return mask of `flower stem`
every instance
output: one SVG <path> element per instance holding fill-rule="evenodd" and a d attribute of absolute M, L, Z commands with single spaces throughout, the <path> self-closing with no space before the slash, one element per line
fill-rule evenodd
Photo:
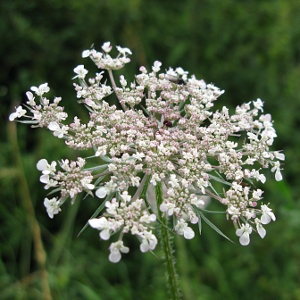
<path fill-rule="evenodd" d="M 116 83 L 115 82 L 112 70 L 108 69 L 108 71 L 111 82 L 113 89 L 117 97 L 119 102 L 122 107 L 123 110 L 126 111 L 127 111 L 127 110 L 126 106 L 122 103 L 120 97 L 118 96 Z"/>
<path fill-rule="evenodd" d="M 167 285 L 170 296 L 172 300 L 180 300 L 180 293 L 178 283 L 178 277 L 175 266 L 175 258 L 173 255 L 174 250 L 173 250 L 170 232 L 168 226 L 168 222 L 167 217 L 160 212 L 159 207 L 163 200 L 163 196 L 162 183 L 160 182 L 155 186 L 156 198 L 157 204 L 159 217 L 161 222 L 160 231 L 161 239 L 160 237 L 162 247 L 164 254 L 165 263 L 166 267 Z"/>

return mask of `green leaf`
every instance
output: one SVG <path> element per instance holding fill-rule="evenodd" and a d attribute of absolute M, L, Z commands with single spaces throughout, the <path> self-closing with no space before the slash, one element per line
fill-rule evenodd
<path fill-rule="evenodd" d="M 194 206 L 193 205 L 194 210 L 196 213 L 200 221 L 201 218 L 206 223 L 214 230 L 219 234 L 225 238 L 233 243 L 234 243 L 231 239 L 224 234 L 221 230 L 208 219 L 204 216 L 204 215 L 199 209 Z M 201 228 L 202 230 L 202 225 Z M 199 222 L 198 223 L 199 225 Z M 201 231 L 200 232 L 201 234 Z"/>
<path fill-rule="evenodd" d="M 204 209 L 200 209 L 201 211 L 209 213 L 221 214 L 225 214 L 227 212 L 225 211 L 213 211 Z"/>
<path fill-rule="evenodd" d="M 222 178 L 217 177 L 210 174 L 209 173 L 209 177 L 214 180 L 223 184 L 230 186 L 232 185 L 231 183 L 227 181 Z"/>
<path fill-rule="evenodd" d="M 86 171 L 90 171 L 90 172 L 103 170 L 107 169 L 108 164 L 102 164 L 104 165 L 100 165 L 98 166 L 85 169 Z"/>
<path fill-rule="evenodd" d="M 105 176 L 101 176 L 96 180 L 94 185 L 96 186 L 103 180 Z"/>
<path fill-rule="evenodd" d="M 114 193 L 110 193 L 106 198 L 96 210 L 90 218 L 90 219 L 94 218 L 98 216 L 105 206 L 105 204 L 106 202 L 111 200 L 113 197 Z M 86 223 L 82 229 L 80 231 L 77 236 L 78 237 L 88 226 L 89 225 L 87 221 Z"/>
<path fill-rule="evenodd" d="M 202 221 L 201 216 L 197 214 L 199 219 L 198 224 L 199 230 L 200 236 L 202 232 Z"/>
<path fill-rule="evenodd" d="M 140 198 L 147 200 L 145 199 L 147 198 L 146 195 L 148 188 L 151 178 L 152 177 L 148 175 L 144 175 L 147 176 L 140 196 Z"/>

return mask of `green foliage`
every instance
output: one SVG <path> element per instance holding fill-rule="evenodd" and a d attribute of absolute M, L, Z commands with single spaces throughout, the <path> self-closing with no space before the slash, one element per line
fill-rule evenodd
<path fill-rule="evenodd" d="M 178 267 L 184 299 L 300 299 L 299 276 L 300 244 L 298 236 L 300 214 L 298 174 L 300 167 L 300 136 L 298 132 L 300 104 L 300 2 L 293 0 L 260 1 L 216 0 L 159 1 L 133 0 L 124 1 L 34 0 L 1 0 L 0 5 L 0 97 L 1 101 L 0 164 L 0 209 L 1 219 L 0 240 L 0 299 L 48 299 L 43 294 L 41 268 L 36 257 L 36 237 L 33 233 L 33 220 L 39 224 L 47 258 L 46 269 L 53 299 L 167 299 L 164 275 L 160 259 L 151 254 L 140 254 L 138 247 L 131 247 L 131 251 L 117 266 L 108 262 L 108 244 L 99 241 L 94 231 L 86 230 L 79 238 L 75 238 L 100 202 L 96 199 L 88 198 L 64 211 L 52 220 L 47 217 L 43 205 L 46 192 L 39 183 L 35 162 L 44 157 L 53 160 L 75 156 L 64 148 L 63 142 L 40 130 L 33 130 L 23 125 L 17 125 L 19 146 L 16 142 L 13 127 L 7 125 L 8 116 L 15 106 L 25 101 L 24 95 L 30 86 L 48 82 L 54 96 L 62 96 L 68 113 L 84 118 L 86 114 L 76 102 L 76 96 L 72 86 L 73 68 L 83 63 L 96 71 L 92 63 L 82 59 L 80 53 L 94 44 L 97 49 L 105 41 L 130 48 L 133 52 L 133 61 L 124 71 L 131 79 L 141 64 L 148 67 L 156 60 L 163 61 L 163 68 L 180 66 L 208 82 L 213 82 L 226 91 L 217 107 L 232 106 L 260 97 L 265 103 L 265 109 L 272 114 L 278 135 L 276 148 L 283 149 L 287 159 L 284 173 L 285 182 L 275 183 L 272 173 L 264 195 L 266 203 L 271 202 L 278 220 L 269 226 L 266 238 L 262 240 L 253 235 L 250 246 L 246 247 L 228 242 L 203 222 L 202 235 L 191 241 L 176 239 Z M 224 220 L 224 214 L 213 215 L 205 215 L 232 240 L 236 240 L 232 226 Z M 36 212 L 33 216 L 28 203 L 32 204 Z M 137 245 L 137 241 L 133 238 L 129 243 Z"/>

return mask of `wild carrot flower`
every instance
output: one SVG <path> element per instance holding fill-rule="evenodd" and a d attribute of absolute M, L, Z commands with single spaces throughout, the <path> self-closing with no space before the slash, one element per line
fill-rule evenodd
<path fill-rule="evenodd" d="M 50 90 L 46 82 L 26 93 L 28 100 L 24 109 L 20 106 L 9 117 L 10 121 L 23 117 L 34 127 L 47 127 L 56 137 L 65 139 L 66 145 L 75 150 L 93 149 L 95 155 L 89 159 L 93 167 L 85 168 L 86 159 L 80 157 L 75 161 L 64 160 L 48 163 L 46 159 L 39 160 L 37 167 L 42 173 L 40 180 L 46 189 L 53 188 L 60 194 L 50 200 L 46 198 L 44 203 L 50 218 L 61 211 L 61 207 L 68 197 L 74 203 L 78 194 L 84 192 L 96 197 L 99 208 L 88 223 L 93 228 L 97 229 L 101 240 L 114 240 L 110 246 L 109 260 L 117 263 L 121 258 L 121 254 L 130 251 L 123 241 L 125 234 L 135 235 L 140 242 L 140 252 L 153 251 L 157 244 L 156 228 L 161 226 L 161 217 L 172 219 L 168 230 L 191 240 L 195 235 L 194 224 L 206 220 L 204 208 L 209 198 L 220 203 L 228 219 L 232 221 L 241 245 L 249 245 L 251 232 L 256 230 L 263 239 L 267 230 L 262 226 L 276 220 L 274 213 L 263 201 L 263 190 L 254 187 L 256 182 L 266 183 L 264 170 L 269 168 L 275 175 L 275 180 L 281 180 L 281 162 L 285 158 L 283 153 L 270 149 L 277 134 L 270 114 L 264 114 L 263 101 L 259 99 L 240 105 L 231 114 L 225 105 L 219 110 L 213 111 L 214 102 L 225 92 L 214 85 L 199 79 L 180 68 L 161 71 L 162 62 L 155 61 L 150 71 L 141 66 L 140 71 L 131 82 L 122 75 L 116 83 L 112 71 L 122 69 L 130 60 L 131 50 L 117 46 L 118 56 L 111 56 L 112 47 L 109 42 L 103 44 L 101 53 L 93 49 L 83 51 L 83 57 L 89 57 L 100 70 L 94 77 L 87 77 L 88 72 L 82 64 L 74 69 L 78 83 L 73 84 L 79 101 L 84 104 L 89 113 L 89 121 L 83 124 L 77 116 L 69 125 L 65 123 L 67 116 L 57 96 L 52 102 L 44 96 Z M 162 185 L 163 199 L 159 204 L 153 192 L 157 185 Z M 120 105 L 112 104 L 107 97 L 114 93 Z M 103 69 L 108 72 L 111 86 L 103 77 Z"/>

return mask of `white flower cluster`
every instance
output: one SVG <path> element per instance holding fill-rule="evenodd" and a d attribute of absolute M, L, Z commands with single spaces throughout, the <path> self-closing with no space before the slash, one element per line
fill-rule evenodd
<path fill-rule="evenodd" d="M 129 63 L 130 59 L 126 56 L 132 54 L 129 48 L 123 48 L 119 46 L 116 47 L 119 53 L 117 57 L 116 58 L 112 58 L 109 54 L 112 49 L 110 42 L 107 42 L 103 44 L 102 48 L 103 52 L 97 52 L 95 49 L 85 50 L 82 54 L 83 57 L 90 57 L 94 62 L 97 66 L 98 68 L 102 69 L 117 70 L 123 68 L 125 64 Z"/>
<path fill-rule="evenodd" d="M 133 82 L 129 84 L 123 75 L 116 84 L 111 71 L 119 69 L 129 62 L 130 49 L 117 47 L 119 54 L 115 59 L 110 56 L 111 46 L 107 41 L 102 47 L 102 53 L 92 49 L 83 52 L 83 57 L 89 57 L 94 61 L 98 68 L 107 70 L 112 84 L 103 81 L 103 70 L 93 78 L 86 79 L 88 72 L 82 64 L 73 69 L 80 84 L 73 84 L 80 102 L 85 104 L 90 113 L 90 119 L 87 124 L 82 124 L 77 116 L 69 126 L 62 123 L 67 116 L 58 104 L 60 99 L 56 98 L 52 104 L 42 95 L 50 89 L 46 84 L 31 89 L 40 99 L 40 104 L 36 104 L 32 92 L 27 93 L 28 101 L 26 106 L 33 115 L 30 122 L 38 126 L 46 126 L 59 138 L 65 138 L 68 147 L 79 150 L 94 149 L 94 167 L 84 170 L 85 159 L 79 158 L 76 162 L 62 161 L 60 165 L 64 172 L 56 171 L 56 162 L 50 164 L 44 159 L 38 162 L 37 168 L 42 171 L 41 182 L 46 184 L 45 188 L 57 188 L 61 194 L 60 198 L 45 199 L 44 203 L 51 218 L 58 213 L 63 202 L 69 197 L 74 201 L 77 194 L 84 191 L 90 194 L 95 188 L 95 195 L 104 201 L 102 213 L 89 220 L 90 226 L 99 230 L 101 239 L 108 240 L 113 233 L 119 232 L 119 239 L 110 246 L 110 261 L 115 262 L 121 260 L 121 253 L 127 253 L 130 249 L 124 245 L 122 238 L 125 233 L 136 235 L 141 242 L 140 248 L 143 253 L 155 249 L 157 242 L 154 225 L 161 226 L 160 217 L 173 218 L 171 230 L 187 239 L 192 239 L 195 235 L 192 224 L 200 223 L 203 216 L 205 201 L 208 196 L 225 206 L 226 217 L 232 220 L 241 244 L 245 245 L 249 244 L 251 231 L 255 229 L 263 239 L 266 233 L 263 225 L 275 220 L 275 216 L 270 208 L 262 202 L 263 190 L 253 187 L 257 182 L 266 183 L 266 177 L 262 171 L 267 168 L 274 172 L 276 180 L 282 180 L 281 163 L 285 158 L 281 152 L 270 150 L 276 135 L 271 116 L 263 113 L 263 103 L 260 99 L 238 106 L 232 115 L 225 106 L 219 111 L 211 111 L 215 101 L 224 92 L 212 84 L 208 84 L 191 76 L 181 68 L 169 69 L 166 73 L 160 72 L 161 62 L 155 61 L 151 73 L 143 66 Z M 162 185 L 164 189 L 164 199 L 160 203 L 147 198 L 147 191 L 158 185 Z M 26 115 L 27 111 L 19 106 L 16 111 L 10 115 L 10 121 Z M 121 109 L 105 100 L 114 92 L 119 101 Z"/>
<path fill-rule="evenodd" d="M 49 92 L 50 88 L 48 87 L 48 83 L 44 83 L 37 87 L 33 86 L 30 91 L 27 92 L 26 95 L 28 99 L 26 107 L 28 111 L 22 108 L 22 106 L 17 107 L 14 113 L 10 114 L 9 119 L 11 121 L 23 117 L 23 116 L 30 120 L 19 121 L 24 123 L 32 124 L 32 127 L 46 127 L 53 132 L 54 136 L 59 138 L 63 138 L 67 134 L 68 130 L 68 126 L 62 124 L 62 121 L 65 121 L 68 116 L 64 111 L 63 107 L 59 106 L 59 104 L 62 99 L 59 97 L 54 98 L 53 103 L 49 102 L 51 101 L 45 97 L 44 98 L 44 94 Z M 35 97 L 31 91 L 35 92 L 35 95 L 39 97 L 39 102 L 36 104 Z M 31 115 L 25 115 L 29 111 Z"/>
<path fill-rule="evenodd" d="M 129 193 L 125 191 L 117 198 L 113 198 L 112 200 L 105 203 L 106 209 L 106 213 L 100 218 L 94 218 L 89 220 L 90 226 L 99 230 L 100 232 L 100 238 L 104 240 L 108 240 L 111 234 L 117 231 L 121 231 L 121 234 L 130 233 L 137 236 L 141 241 L 140 249 L 142 252 L 146 252 L 155 248 L 157 243 L 156 237 L 149 228 L 150 224 L 156 221 L 156 214 L 149 214 L 147 210 L 145 210 L 143 206 L 144 202 L 142 199 L 137 199 L 133 202 Z M 126 253 L 120 248 L 118 252 L 114 242 L 110 248 L 111 252 L 110 257 L 111 262 L 117 262 L 121 259 L 120 251 Z"/>
<path fill-rule="evenodd" d="M 90 171 L 84 170 L 85 159 L 79 157 L 76 161 L 63 160 L 59 162 L 60 166 L 63 171 L 56 171 L 56 162 L 48 163 L 46 159 L 41 159 L 37 164 L 37 169 L 42 172 L 40 179 L 41 182 L 45 184 L 45 189 L 54 188 L 58 188 L 61 194 L 61 196 L 58 202 L 61 206 L 65 200 L 69 197 L 72 199 L 72 203 L 74 203 L 76 196 L 80 193 L 84 191 L 88 193 L 96 187 L 91 183 L 94 179 Z M 48 213 L 50 217 L 55 213 L 50 211 L 50 209 L 46 205 Z"/>

